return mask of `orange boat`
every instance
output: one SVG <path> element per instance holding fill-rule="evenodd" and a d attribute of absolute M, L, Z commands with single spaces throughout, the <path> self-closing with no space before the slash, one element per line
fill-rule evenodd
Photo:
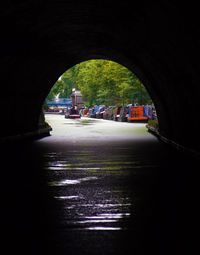
<path fill-rule="evenodd" d="M 147 122 L 148 120 L 147 114 L 146 116 L 144 109 L 144 106 L 130 106 L 129 109 L 128 118 L 128 122 L 133 122 L 131 121 L 135 122 L 133 121 L 138 122 Z"/>

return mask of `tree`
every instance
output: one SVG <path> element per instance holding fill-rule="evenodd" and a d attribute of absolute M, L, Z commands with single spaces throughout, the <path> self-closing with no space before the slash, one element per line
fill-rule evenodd
<path fill-rule="evenodd" d="M 90 106 L 97 104 L 101 104 L 110 105 L 135 103 L 144 104 L 148 104 L 152 103 L 151 99 L 146 90 L 144 86 L 136 76 L 135 74 L 125 67 L 115 62 L 101 59 L 91 60 L 82 62 L 74 66 L 66 71 L 55 84 L 50 92 L 49 97 L 52 97 L 59 94 L 59 97 L 70 97 L 73 88 L 79 89 L 81 91 L 85 105 Z"/>

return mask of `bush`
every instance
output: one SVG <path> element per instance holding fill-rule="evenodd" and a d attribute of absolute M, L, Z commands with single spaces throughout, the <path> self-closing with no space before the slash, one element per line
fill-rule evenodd
<path fill-rule="evenodd" d="M 154 129 L 158 129 L 159 125 L 158 124 L 158 119 L 152 120 L 149 119 L 148 121 L 148 125 L 151 127 L 156 128 Z"/>

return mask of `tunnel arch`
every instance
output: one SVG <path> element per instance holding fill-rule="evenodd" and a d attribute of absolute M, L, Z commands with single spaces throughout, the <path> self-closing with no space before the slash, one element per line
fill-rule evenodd
<path fill-rule="evenodd" d="M 134 74 L 135 74 L 138 79 L 142 82 L 143 81 L 146 83 L 144 84 L 142 83 L 145 87 L 156 108 L 159 107 L 157 111 L 158 113 L 158 122 L 160 118 L 159 112 L 160 114 L 162 108 L 162 104 L 160 103 L 160 99 L 158 98 L 154 92 L 154 90 L 147 80 L 143 73 L 139 71 L 139 69 L 134 66 L 136 65 L 129 64 L 130 62 L 129 60 L 125 60 L 124 62 L 123 58 L 119 58 L 117 52 L 116 55 L 113 57 L 107 57 L 100 55 L 94 55 L 91 57 L 82 58 L 82 61 L 74 65 L 67 69 L 61 69 L 65 71 L 63 71 L 60 73 L 59 73 L 58 77 L 60 77 L 67 71 L 74 66 L 75 66 L 78 64 L 86 62 L 92 60 L 107 60 L 121 65 L 122 66 L 126 67 L 129 70 Z M 47 90 L 50 92 L 54 85 L 53 86 L 49 86 L 51 87 Z M 138 70 L 137 75 L 136 74 L 135 69 Z M 138 76 L 138 73 L 141 74 L 139 78 Z M 123 64 L 121 64 L 125 62 L 126 66 Z M 156 101 L 152 100 L 155 99 L 156 99 Z M 57 77 L 56 82 L 58 79 Z M 132 70 L 130 68 L 131 66 Z M 153 94 L 153 99 L 152 97 Z M 120 64 L 119 62 L 120 60 Z"/>
<path fill-rule="evenodd" d="M 157 90 L 156 86 L 153 84 L 154 82 L 152 75 L 150 75 L 148 71 L 146 72 L 142 70 L 141 69 L 137 63 L 137 61 L 135 61 L 124 56 L 119 52 L 115 52 L 113 51 L 109 53 L 107 52 L 99 54 L 96 52 L 92 54 L 87 56 L 83 55 L 80 54 L 76 61 L 71 64 L 69 67 L 69 63 L 64 61 L 59 65 L 58 69 L 55 73 L 54 78 L 53 76 L 52 82 L 49 82 L 48 85 L 46 92 L 43 96 L 41 101 L 40 102 L 41 108 L 42 106 L 44 101 L 49 92 L 53 86 L 53 85 L 64 72 L 69 69 L 73 66 L 82 62 L 94 59 L 103 59 L 113 61 L 127 68 L 138 77 L 141 82 L 142 82 L 153 101 L 157 112 L 159 124 L 160 129 L 163 131 L 163 135 L 166 135 L 167 131 L 173 132 L 171 131 L 173 131 L 171 127 L 170 126 L 170 119 L 168 119 L 168 115 L 167 108 L 164 101 L 160 96 L 159 92 Z M 65 67 L 67 66 L 68 68 Z"/>
<path fill-rule="evenodd" d="M 52 85 L 64 71 L 77 63 L 93 58 L 106 58 L 111 59 L 127 67 L 136 74 L 146 87 L 156 105 L 158 111 L 161 135 L 181 145 L 198 150 L 200 138 L 197 125 L 188 126 L 187 123 L 194 123 L 198 115 L 198 105 L 200 90 L 198 85 L 200 81 L 199 74 L 200 70 L 199 61 L 198 33 L 196 9 L 195 5 L 189 6 L 183 3 L 179 5 L 170 1 L 155 2 L 143 1 L 125 1 L 117 3 L 113 1 L 78 1 L 74 2 L 61 0 L 57 1 L 48 0 L 44 1 L 22 1 L 18 4 L 10 2 L 6 4 L 2 15 L 4 27 L 2 31 L 2 49 L 1 68 L 3 75 L 0 77 L 3 97 L 1 101 L 1 108 L 5 109 L 2 114 L 1 137 L 13 136 L 38 130 L 41 126 L 38 121 L 42 103 Z M 193 14 L 191 19 L 188 19 L 188 13 Z"/>

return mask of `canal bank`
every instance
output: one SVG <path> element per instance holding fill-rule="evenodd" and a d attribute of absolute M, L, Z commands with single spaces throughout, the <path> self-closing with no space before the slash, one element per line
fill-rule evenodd
<path fill-rule="evenodd" d="M 0 143 L 15 142 L 17 142 L 27 140 L 32 140 L 39 139 L 46 136 L 49 136 L 52 129 L 51 127 L 47 127 L 45 128 L 37 129 L 37 130 L 15 135 L 3 137 L 0 138 Z"/>
<path fill-rule="evenodd" d="M 148 124 L 146 126 L 149 132 L 154 135 L 161 141 L 165 143 L 166 145 L 170 146 L 183 153 L 196 158 L 200 158 L 200 152 L 190 148 L 184 146 L 179 144 L 174 141 L 167 138 L 160 134 L 159 129 Z"/>
<path fill-rule="evenodd" d="M 23 141 L 39 139 L 46 136 L 49 136 L 51 131 L 52 131 L 52 127 L 45 121 L 44 113 L 42 111 L 41 113 L 37 128 L 34 129 L 29 131 L 30 132 L 23 132 L 12 135 L 8 135 L 2 134 L 2 136 L 0 138 L 0 143 L 4 144 L 8 142 L 23 142 Z"/>

